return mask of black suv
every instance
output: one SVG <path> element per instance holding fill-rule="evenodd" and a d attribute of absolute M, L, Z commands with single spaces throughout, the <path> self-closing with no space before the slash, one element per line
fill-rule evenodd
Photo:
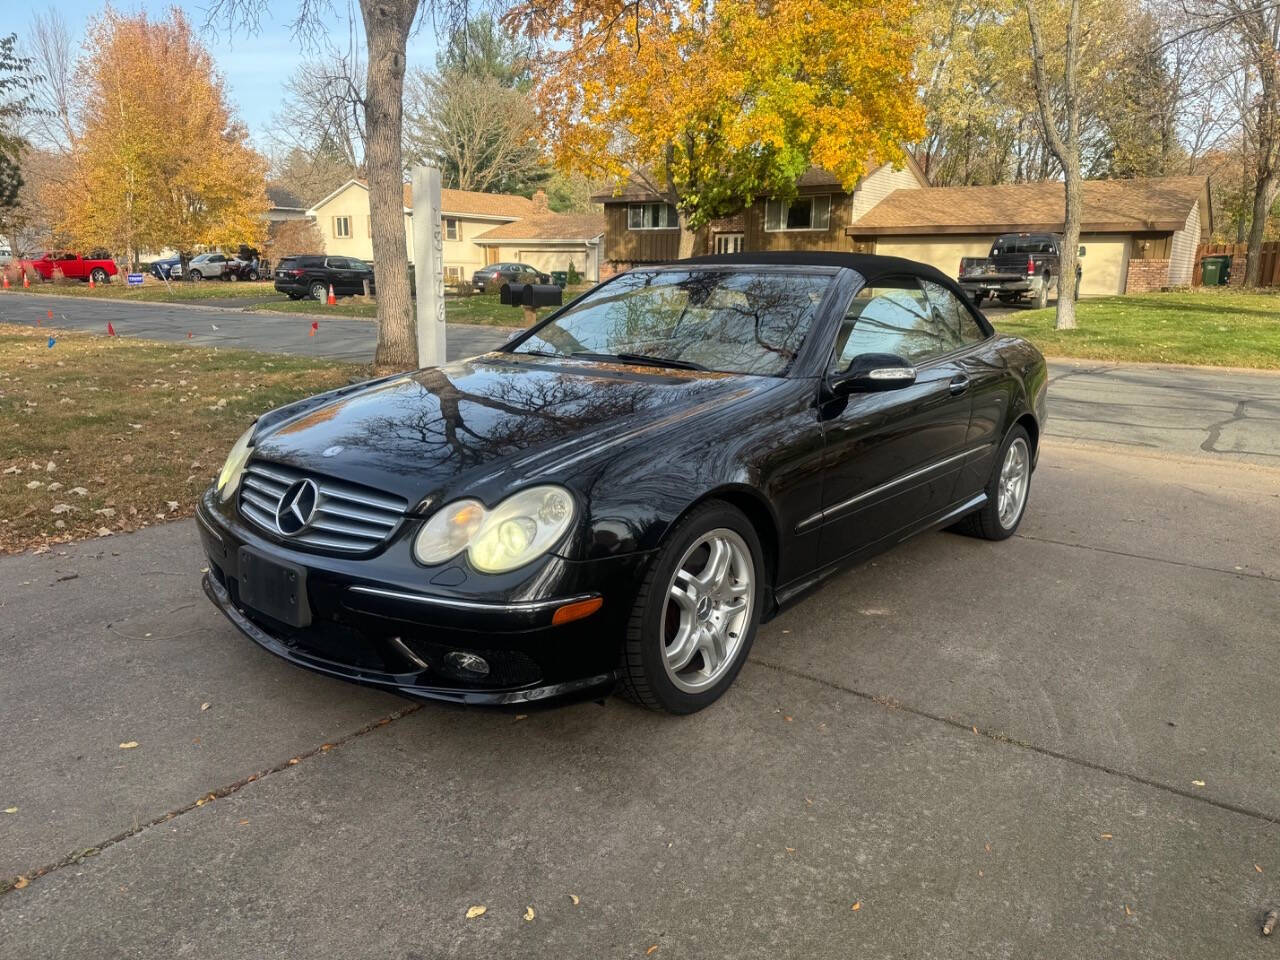
<path fill-rule="evenodd" d="M 551 280 L 550 276 L 529 265 L 515 262 L 494 263 L 474 272 L 472 282 L 475 291 L 482 293 L 489 289 L 500 289 L 503 285 L 515 282 L 549 284 Z"/>
<path fill-rule="evenodd" d="M 363 295 L 364 281 L 368 280 L 370 293 L 375 293 L 373 267 L 361 260 L 347 257 L 316 255 L 298 255 L 282 258 L 274 273 L 274 286 L 276 291 L 287 294 L 293 301 L 305 297 L 322 302 L 326 300 L 331 285 L 336 296 Z"/>

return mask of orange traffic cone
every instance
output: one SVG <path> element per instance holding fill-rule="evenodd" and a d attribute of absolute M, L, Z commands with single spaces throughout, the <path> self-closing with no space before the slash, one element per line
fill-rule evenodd
<path fill-rule="evenodd" d="M 6 273 L 3 278 L 3 289 L 10 289 L 10 284 L 9 279 Z"/>
<path fill-rule="evenodd" d="M 329 287 L 327 302 L 327 305 L 332 306 L 336 305 L 336 300 L 333 286 L 331 283 Z"/>
<path fill-rule="evenodd" d="M 91 274 L 88 281 L 88 285 L 90 289 L 95 289 L 95 283 L 92 275 Z"/>
<path fill-rule="evenodd" d="M 29 289 L 29 279 L 27 274 L 24 270 L 23 275 L 23 285 L 24 289 Z"/>

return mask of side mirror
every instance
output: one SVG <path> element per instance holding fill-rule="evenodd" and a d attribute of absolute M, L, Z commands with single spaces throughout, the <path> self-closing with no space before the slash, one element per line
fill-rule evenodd
<path fill-rule="evenodd" d="M 847 370 L 831 375 L 828 380 L 828 386 L 835 395 L 844 395 L 852 393 L 890 390 L 912 385 L 916 379 L 916 369 L 901 357 L 891 354 L 870 353 L 854 357 Z"/>

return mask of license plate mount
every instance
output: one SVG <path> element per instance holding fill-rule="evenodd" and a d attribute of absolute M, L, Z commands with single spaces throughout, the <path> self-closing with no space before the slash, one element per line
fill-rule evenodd
<path fill-rule="evenodd" d="M 241 547 L 238 552 L 239 598 L 244 605 L 265 615 L 294 627 L 305 627 L 311 623 L 311 615 L 307 594 L 306 571 L 303 567 L 269 557 L 249 547 Z"/>

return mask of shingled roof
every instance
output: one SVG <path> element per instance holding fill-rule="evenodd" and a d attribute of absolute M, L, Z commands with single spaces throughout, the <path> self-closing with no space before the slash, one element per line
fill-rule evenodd
<path fill-rule="evenodd" d="M 526 240 L 578 242 L 591 240 L 605 233 L 605 219 L 602 213 L 562 213 L 544 212 L 495 227 L 476 237 L 475 242 L 482 244 Z"/>
<path fill-rule="evenodd" d="M 1064 188 L 1060 180 L 991 186 L 937 187 L 895 190 L 845 230 L 851 236 L 916 235 L 1059 231 L 1063 229 Z M 1197 200 L 1205 199 L 1201 209 L 1202 233 L 1212 230 L 1206 177 L 1172 177 L 1147 179 L 1085 181 L 1083 185 L 1082 231 L 1093 232 L 1169 231 L 1183 229 Z"/>

